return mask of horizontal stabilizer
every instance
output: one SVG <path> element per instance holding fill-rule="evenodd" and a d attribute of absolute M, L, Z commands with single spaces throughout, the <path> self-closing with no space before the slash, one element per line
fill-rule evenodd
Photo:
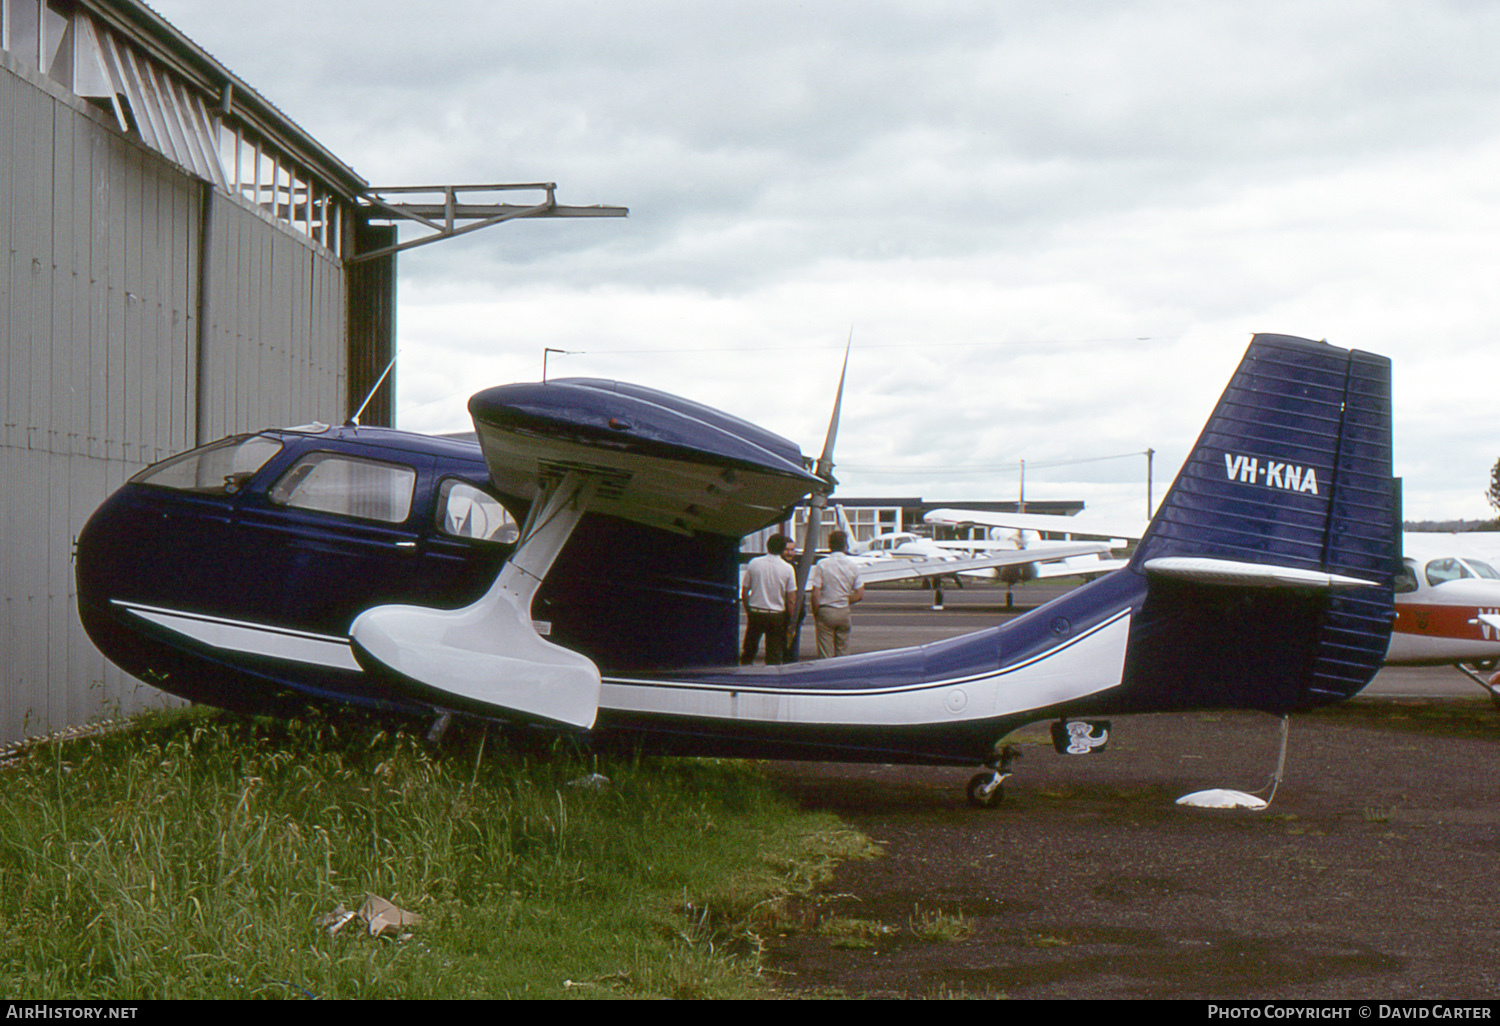
<path fill-rule="evenodd" d="M 1269 565 L 1201 557 L 1160 557 L 1146 561 L 1144 568 L 1148 575 L 1172 578 L 1201 584 L 1248 587 L 1289 588 L 1325 588 L 1358 586 L 1375 587 L 1379 582 L 1344 575 L 1293 567 Z"/>

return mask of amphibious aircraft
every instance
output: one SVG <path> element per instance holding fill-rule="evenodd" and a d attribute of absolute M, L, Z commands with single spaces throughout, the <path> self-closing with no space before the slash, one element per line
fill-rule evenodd
<path fill-rule="evenodd" d="M 729 415 L 655 390 L 578 378 L 490 388 L 470 398 L 477 444 L 367 427 L 314 425 L 232 437 L 146 468 L 104 503 L 78 537 L 79 614 L 97 647 L 130 674 L 187 699 L 271 714 L 325 701 L 443 722 L 458 715 L 681 754 L 987 766 L 969 784 L 971 802 L 992 803 L 1006 771 L 1004 737 L 1017 726 L 1048 719 L 1077 748 L 1091 716 L 1226 707 L 1285 713 L 1348 698 L 1378 669 L 1390 632 L 1395 546 L 1387 359 L 1288 336 L 1257 335 L 1128 565 L 1009 622 L 935 644 L 778 666 L 735 666 L 737 553 L 741 536 L 784 518 L 795 501 L 829 485 L 830 442 L 812 474 L 795 444 Z M 1291 472 L 1318 487 L 1287 487 Z"/>

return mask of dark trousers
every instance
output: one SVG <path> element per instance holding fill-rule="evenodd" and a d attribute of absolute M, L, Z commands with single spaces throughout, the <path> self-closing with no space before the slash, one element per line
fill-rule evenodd
<path fill-rule="evenodd" d="M 752 663 L 760 644 L 760 639 L 764 634 L 766 645 L 766 665 L 778 665 L 784 662 L 787 630 L 787 617 L 785 612 L 763 612 L 750 609 L 747 615 L 747 624 L 741 656 L 741 663 L 745 665 Z"/>

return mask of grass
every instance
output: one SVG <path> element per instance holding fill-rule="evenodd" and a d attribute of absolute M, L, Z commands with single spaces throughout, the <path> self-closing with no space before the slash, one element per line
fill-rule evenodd
<path fill-rule="evenodd" d="M 924 911 L 915 906 L 910 921 L 910 931 L 917 939 L 932 942 L 956 942 L 966 939 L 974 933 L 975 928 L 973 920 L 961 913 L 944 913 L 940 911 Z"/>
<path fill-rule="evenodd" d="M 873 947 L 879 942 L 894 936 L 898 931 L 894 928 L 875 921 L 849 917 L 836 917 L 828 919 L 818 926 L 818 932 L 829 940 L 830 946 L 837 948 L 864 949 Z"/>
<path fill-rule="evenodd" d="M 871 853 L 870 844 L 831 818 L 795 812 L 746 764 L 698 760 L 622 760 L 607 764 L 551 752 L 523 754 L 488 740 L 434 752 L 412 736 L 361 723 L 274 723 L 195 712 L 146 720 L 125 733 L 37 747 L 20 765 L 0 772 L 0 990 L 16 998 L 462 998 L 596 996 L 741 997 L 763 993 L 759 957 L 765 930 L 786 928 L 776 917 L 786 898 L 820 883 L 839 859 Z M 353 923 L 331 936 L 317 921 L 339 905 L 358 908 L 370 892 L 424 917 L 405 937 L 373 937 Z M 569 785 L 597 769 L 612 781 L 600 789 Z"/>

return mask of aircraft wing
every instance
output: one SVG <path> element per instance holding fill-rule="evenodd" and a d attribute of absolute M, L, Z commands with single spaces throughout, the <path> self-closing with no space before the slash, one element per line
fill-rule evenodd
<path fill-rule="evenodd" d="M 1036 568 L 1036 576 L 1041 579 L 1085 575 L 1097 575 L 1112 572 L 1128 565 L 1128 559 L 1104 558 L 1096 554 L 1092 555 L 1070 557 L 1060 560 L 1039 563 Z"/>
<path fill-rule="evenodd" d="M 608 380 L 569 378 L 540 383 L 512 384 L 483 390 L 470 399 L 469 409 L 492 480 L 502 492 L 531 499 L 543 482 L 573 471 L 598 479 L 601 484 L 589 503 L 589 509 L 672 531 L 698 531 L 740 537 L 777 520 L 822 481 L 806 470 L 800 449 L 792 442 L 738 418 L 657 390 Z"/>
<path fill-rule="evenodd" d="M 1023 549 L 1017 548 L 1014 541 L 991 540 L 983 541 L 962 540 L 932 543 L 941 548 L 955 553 L 955 558 L 967 558 L 983 553 L 1022 552 L 1030 554 L 1031 560 L 1037 564 L 1035 573 L 1038 578 L 1056 578 L 1080 575 L 1096 575 L 1111 572 L 1126 566 L 1129 560 L 1118 558 L 1105 558 L 1098 551 L 1058 557 L 1054 553 L 1054 549 L 1073 544 L 1044 541 L 1034 543 Z M 961 552 L 967 554 L 962 557 L 956 555 Z"/>
<path fill-rule="evenodd" d="M 487 388 L 470 398 L 469 408 L 491 479 L 500 492 L 526 500 L 531 506 L 515 548 L 482 598 L 458 610 L 390 603 L 363 610 L 350 626 L 351 645 L 361 665 L 399 681 L 404 690 L 452 708 L 470 708 L 587 729 L 595 722 L 603 682 L 598 666 L 585 655 L 554 644 L 538 634 L 531 613 L 533 597 L 578 523 L 589 513 L 604 513 L 668 531 L 713 533 L 737 538 L 782 518 L 790 507 L 822 482 L 805 468 L 797 445 L 730 415 L 652 389 L 591 378 Z"/>
<path fill-rule="evenodd" d="M 1132 540 L 1139 540 L 1144 534 L 1146 522 L 1096 520 L 1091 518 L 1054 515 L 998 512 L 945 508 L 931 510 L 924 518 L 927 523 L 942 524 L 954 526 L 982 526 L 1009 529 L 1053 532 Z"/>
<path fill-rule="evenodd" d="M 1004 566 L 1028 563 L 1040 563 L 1039 570 L 1054 561 L 1109 552 L 1109 545 L 1097 542 L 1083 542 L 1039 551 L 1011 549 L 1001 553 L 964 559 L 886 557 L 860 562 L 859 572 L 864 584 L 898 580 L 942 576 Z M 1071 573 L 1086 572 L 1075 569 Z"/>

